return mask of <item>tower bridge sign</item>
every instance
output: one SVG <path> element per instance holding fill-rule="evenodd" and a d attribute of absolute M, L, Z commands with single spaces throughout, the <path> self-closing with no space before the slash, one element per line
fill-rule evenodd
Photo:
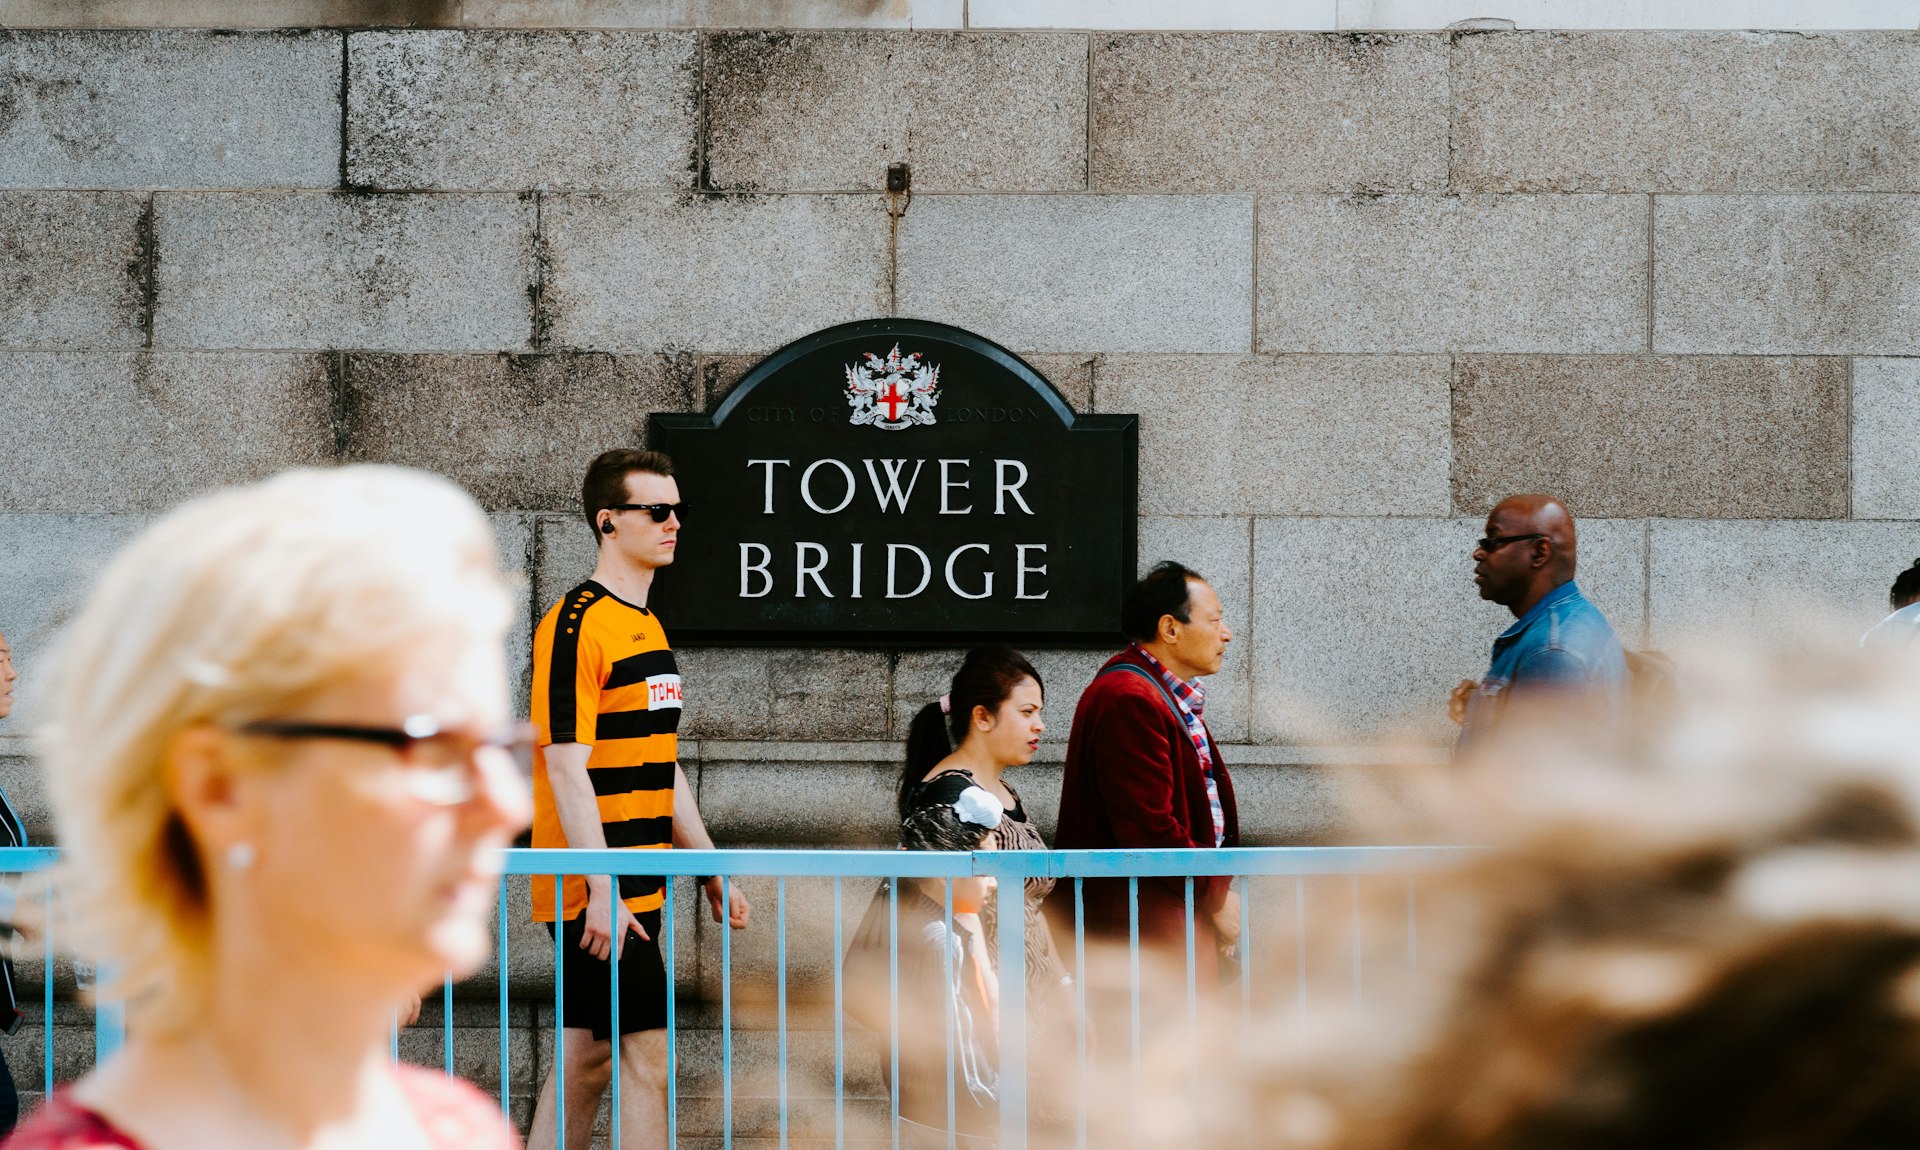
<path fill-rule="evenodd" d="M 746 643 L 959 644 L 990 637 L 1026 642 L 1106 643 L 1117 634 L 1119 599 L 1135 572 L 1137 420 L 1133 415 L 1076 415 L 1052 385 L 1006 349 L 958 328 L 923 321 L 874 319 L 835 327 L 797 341 L 757 364 L 711 415 L 653 414 L 649 444 L 672 455 L 690 512 L 675 563 L 659 573 L 652 600 L 671 623 L 676 641 Z"/>

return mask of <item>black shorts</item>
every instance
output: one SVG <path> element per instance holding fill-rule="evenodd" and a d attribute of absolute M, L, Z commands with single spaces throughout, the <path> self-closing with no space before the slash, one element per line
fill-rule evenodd
<path fill-rule="evenodd" d="M 662 912 L 658 909 L 634 915 L 651 937 L 644 940 L 629 932 L 618 963 L 619 991 L 619 1032 L 625 1034 L 665 1028 L 668 986 L 659 943 Z M 584 929 L 584 914 L 567 921 L 561 945 L 563 1024 L 566 1028 L 589 1030 L 596 1040 L 607 1040 L 613 1031 L 610 963 L 579 948 Z M 551 937 L 554 923 L 547 924 Z"/>

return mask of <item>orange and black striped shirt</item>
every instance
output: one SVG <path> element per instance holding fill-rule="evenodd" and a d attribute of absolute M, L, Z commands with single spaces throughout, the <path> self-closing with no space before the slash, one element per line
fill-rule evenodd
<path fill-rule="evenodd" d="M 592 746 L 587 768 L 596 796 L 608 848 L 670 849 L 682 686 L 675 659 L 656 615 L 622 600 L 592 580 L 573 589 L 545 615 L 534 635 L 531 716 L 537 730 L 532 845 L 537 848 L 568 847 L 545 771 L 545 747 L 574 742 Z M 633 913 L 657 909 L 664 903 L 661 878 L 623 875 L 620 894 Z M 555 922 L 553 879 L 536 875 L 532 881 L 533 918 L 540 922 Z M 571 875 L 563 881 L 564 920 L 580 914 L 588 903 L 585 877 Z"/>

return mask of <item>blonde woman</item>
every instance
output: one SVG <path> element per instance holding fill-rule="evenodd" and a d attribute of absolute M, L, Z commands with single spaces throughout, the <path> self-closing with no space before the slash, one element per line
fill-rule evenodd
<path fill-rule="evenodd" d="M 529 818 L 529 797 L 516 769 L 519 732 L 509 731 L 503 641 L 512 612 L 485 517 L 468 497 L 433 476 L 378 466 L 297 472 L 197 499 L 154 524 L 110 565 L 65 639 L 56 671 L 46 764 L 85 952 L 117 972 L 101 991 L 126 999 L 130 1034 L 124 1049 L 28 1119 L 8 1145 L 29 1150 L 131 1147 L 146 1150 L 493 1150 L 517 1144 L 497 1109 L 466 1085 L 388 1061 L 388 1022 L 443 972 L 470 973 L 486 958 L 501 848 Z"/>

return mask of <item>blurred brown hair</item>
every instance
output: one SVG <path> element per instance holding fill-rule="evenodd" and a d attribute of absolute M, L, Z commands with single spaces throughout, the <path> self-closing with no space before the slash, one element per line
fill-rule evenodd
<path fill-rule="evenodd" d="M 1423 817 L 1391 829 L 1391 836 L 1481 844 L 1448 870 L 1420 876 L 1421 972 L 1392 987 L 1368 985 L 1377 1002 L 1365 1014 L 1266 1012 L 1239 1054 L 1206 1060 L 1230 1079 L 1183 1113 L 1169 1144 L 1223 1143 L 1322 1150 L 1573 1150 L 1606 1147 L 1870 1148 L 1920 1143 L 1920 705 L 1920 680 L 1907 668 L 1835 653 L 1778 662 L 1729 656 L 1698 669 L 1669 723 L 1623 750 L 1538 722 L 1428 788 Z M 1408 931 L 1403 888 L 1376 909 L 1380 937 Z"/>

